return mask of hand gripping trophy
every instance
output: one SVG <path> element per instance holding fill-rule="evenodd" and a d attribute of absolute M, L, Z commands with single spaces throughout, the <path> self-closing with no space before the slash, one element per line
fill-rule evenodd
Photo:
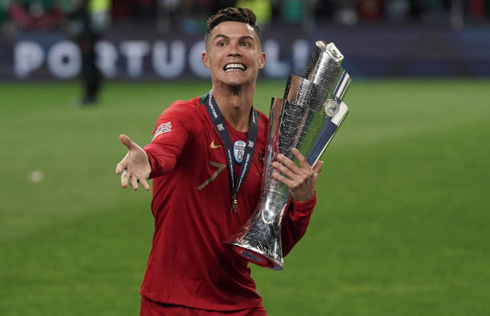
<path fill-rule="evenodd" d="M 317 41 L 304 78 L 294 75 L 289 76 L 285 92 L 284 99 L 273 98 L 269 117 L 269 130 L 265 171 L 261 196 L 258 206 L 251 219 L 243 228 L 228 244 L 232 246 L 237 253 L 254 263 L 275 270 L 282 270 L 284 265 L 280 236 L 281 224 L 284 211 L 289 198 L 288 187 L 271 177 L 273 170 L 271 164 L 279 153 L 291 159 L 293 158 L 292 149 L 296 148 L 306 157 L 309 164 L 313 166 L 320 157 L 348 113 L 348 108 L 342 99 L 351 81 L 349 74 L 341 67 L 343 56 L 333 43 L 322 41 Z"/>

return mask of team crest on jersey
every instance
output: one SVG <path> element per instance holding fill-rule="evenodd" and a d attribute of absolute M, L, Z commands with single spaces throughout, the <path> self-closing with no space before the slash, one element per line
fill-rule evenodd
<path fill-rule="evenodd" d="M 259 169 L 262 170 L 264 166 L 265 155 L 265 151 L 262 147 L 257 154 L 259 164 L 261 168 Z M 262 171 L 258 171 L 260 172 L 261 175 L 262 173 Z"/>
<path fill-rule="evenodd" d="M 234 158 L 236 162 L 240 164 L 243 161 L 246 144 L 244 141 L 239 140 L 234 143 L 233 148 Z"/>
<path fill-rule="evenodd" d="M 153 140 L 158 136 L 164 133 L 170 132 L 172 130 L 172 126 L 171 122 L 165 122 L 167 123 L 163 123 L 158 126 L 155 132 L 152 140 Z"/>

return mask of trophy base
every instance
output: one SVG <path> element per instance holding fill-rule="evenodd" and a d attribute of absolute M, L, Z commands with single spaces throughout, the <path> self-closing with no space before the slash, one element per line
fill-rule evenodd
<path fill-rule="evenodd" d="M 269 257 L 267 255 L 256 250 L 247 248 L 240 244 L 233 242 L 226 244 L 234 250 L 234 252 L 251 262 L 262 267 L 269 268 L 269 269 L 278 271 L 283 270 L 283 266 Z"/>

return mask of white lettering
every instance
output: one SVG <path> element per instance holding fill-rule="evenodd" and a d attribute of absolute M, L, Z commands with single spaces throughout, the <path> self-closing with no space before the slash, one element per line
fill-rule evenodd
<path fill-rule="evenodd" d="M 122 43 L 120 47 L 121 53 L 127 57 L 127 72 L 128 76 L 132 78 L 136 78 L 141 76 L 143 72 L 143 61 L 144 57 L 149 51 L 149 43 L 142 41 L 127 41 Z"/>
<path fill-rule="evenodd" d="M 97 55 L 97 65 L 104 76 L 108 78 L 115 78 L 118 72 L 117 67 L 118 53 L 116 47 L 111 43 L 106 41 L 102 41 L 97 43 L 95 48 Z"/>
<path fill-rule="evenodd" d="M 69 79 L 77 76 L 80 71 L 81 66 L 80 53 L 78 48 L 73 42 L 67 41 L 62 41 L 57 43 L 52 46 L 48 53 L 47 62 L 48 68 L 53 74 L 56 77 L 64 79 Z"/>
<path fill-rule="evenodd" d="M 14 72 L 17 77 L 22 79 L 26 78 L 35 70 L 39 69 L 42 65 L 44 58 L 44 52 L 40 44 L 33 42 L 20 42 L 15 46 L 14 55 Z"/>
<path fill-rule="evenodd" d="M 277 41 L 273 40 L 267 40 L 264 45 L 264 50 L 267 56 L 267 61 L 264 69 L 265 73 L 268 77 L 279 78 L 283 78 L 288 76 L 291 72 L 291 68 L 289 64 L 285 62 L 280 62 L 280 47 Z"/>
<path fill-rule="evenodd" d="M 159 41 L 154 44 L 152 60 L 154 69 L 157 74 L 158 75 L 163 78 L 175 78 L 181 75 L 185 67 L 185 44 L 181 41 L 176 41 L 170 45 L 170 54 L 169 51 L 168 46 L 164 41 Z"/>
<path fill-rule="evenodd" d="M 293 60 L 294 70 L 295 74 L 303 76 L 306 72 L 310 56 L 310 47 L 305 39 L 301 39 L 294 42 L 292 50 L 293 50 Z"/>
<path fill-rule="evenodd" d="M 203 65 L 202 60 L 202 54 L 205 50 L 205 45 L 204 40 L 201 40 L 193 45 L 190 50 L 189 54 L 188 59 L 189 66 L 192 72 L 197 76 L 201 78 L 209 78 L 210 76 L 209 69 L 208 69 Z"/>
<path fill-rule="evenodd" d="M 109 78 L 121 78 L 124 73 L 131 78 L 138 78 L 144 76 L 153 77 L 148 72 L 153 70 L 155 76 L 166 79 L 176 79 L 185 76 L 194 76 L 198 78 L 210 78 L 209 69 L 202 64 L 201 57 L 206 48 L 203 40 L 189 44 L 184 40 L 177 40 L 170 43 L 163 41 L 150 42 L 142 40 L 140 41 L 123 41 L 119 44 L 106 41 L 96 43 L 97 64 L 103 75 Z M 14 73 L 17 78 L 29 78 L 36 71 L 45 74 L 43 67 L 46 61 L 48 72 L 54 77 L 63 79 L 72 78 L 78 75 L 81 69 L 81 56 L 77 46 L 72 41 L 60 41 L 47 48 L 47 43 L 31 41 L 21 41 L 14 46 Z M 281 53 L 281 46 L 277 40 L 269 39 L 264 44 L 264 50 L 268 56 L 264 71 L 264 76 L 270 78 L 285 78 L 294 70 L 295 74 L 303 75 L 306 69 L 310 52 L 308 42 L 302 39 L 295 41 L 292 45 L 292 51 L 287 54 Z"/>

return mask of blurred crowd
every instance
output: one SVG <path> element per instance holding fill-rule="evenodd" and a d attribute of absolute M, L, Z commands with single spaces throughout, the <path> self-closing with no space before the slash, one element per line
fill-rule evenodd
<path fill-rule="evenodd" d="M 446 23 L 455 17 L 469 23 L 490 22 L 490 0 L 302 0 L 160 0 L 113 0 L 110 9 L 112 23 L 142 23 L 153 25 L 161 32 L 172 32 L 177 29 L 190 32 L 202 30 L 205 25 L 206 17 L 220 9 L 229 6 L 238 6 L 249 7 L 256 12 L 259 22 L 264 26 L 274 23 L 283 23 L 298 24 L 305 28 L 312 27 L 318 23 L 333 23 L 352 26 L 367 23 Z M 71 12 L 75 11 L 77 0 L 0 0 L 0 26 L 3 31 L 35 30 L 40 31 L 60 29 L 67 26 Z"/>

